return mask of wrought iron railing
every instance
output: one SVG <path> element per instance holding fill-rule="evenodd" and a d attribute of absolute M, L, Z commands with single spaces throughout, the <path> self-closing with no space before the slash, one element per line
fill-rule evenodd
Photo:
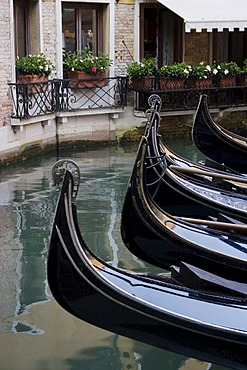
<path fill-rule="evenodd" d="M 26 84 L 14 83 L 9 83 L 13 104 L 13 108 L 11 117 L 21 119 L 49 114 L 63 111 L 84 110 L 102 108 L 107 108 L 122 107 L 126 105 L 127 93 L 127 81 L 126 77 L 110 77 L 101 79 L 99 85 L 99 80 L 95 79 L 89 84 L 84 80 L 71 80 L 67 79 L 55 80 L 51 80 L 41 83 L 30 83 Z"/>
<path fill-rule="evenodd" d="M 163 90 L 159 89 L 159 82 L 156 89 L 154 84 L 151 89 L 139 86 L 139 89 L 131 88 L 135 93 L 135 103 L 134 109 L 138 111 L 145 111 L 148 107 L 148 100 L 149 96 L 155 93 L 161 97 L 162 101 L 162 111 L 177 111 L 196 110 L 198 103 L 199 97 L 203 92 L 209 96 L 210 109 L 211 108 L 225 109 L 231 107 L 240 107 L 247 106 L 247 85 L 242 85 L 223 87 L 216 86 L 205 88 L 201 88 L 191 87 L 179 89 Z"/>

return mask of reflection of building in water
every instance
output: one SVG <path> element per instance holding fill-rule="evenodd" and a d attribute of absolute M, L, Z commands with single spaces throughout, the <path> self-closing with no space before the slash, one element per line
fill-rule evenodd
<path fill-rule="evenodd" d="M 191 358 L 190 358 L 184 362 L 183 363 L 179 369 L 180 370 L 208 370 L 210 369 L 212 364 L 211 363 L 203 362 L 199 360 Z"/>
<path fill-rule="evenodd" d="M 0 322 L 0 333 L 12 331 L 13 327 L 13 323 L 6 322 L 5 319 L 13 315 L 17 314 L 20 306 L 20 286 L 22 265 L 21 260 L 23 253 L 23 247 L 21 244 L 15 231 L 16 224 L 18 223 L 18 217 L 12 212 L 12 208 L 10 205 L 2 204 L 2 198 L 0 195 L 0 227 L 2 231 L 1 234 L 0 259 L 1 270 L 0 279 L 0 295 L 1 299 Z M 3 188 L 6 183 L 1 183 L 0 189 L 0 193 L 6 197 L 7 191 L 3 191 Z M 15 245 L 13 245 L 13 240 L 15 241 Z"/>
<path fill-rule="evenodd" d="M 51 201 L 50 197 L 44 196 L 42 192 L 44 177 L 42 168 L 30 174 L 23 174 L 16 178 L 0 183 L 0 230 L 4 230 L 1 234 L 0 257 L 1 270 L 0 279 L 0 296 L 5 298 L 1 299 L 0 322 L 0 332 L 19 331 L 18 323 L 5 321 L 9 317 L 19 314 L 24 310 L 26 305 L 44 300 L 46 300 L 49 296 L 46 289 L 46 271 L 45 258 L 41 258 L 45 252 L 47 240 L 50 231 L 49 226 L 43 221 L 51 217 L 55 206 Z M 40 188 L 36 185 L 39 184 Z"/>
<path fill-rule="evenodd" d="M 127 369 L 136 370 L 141 370 L 142 366 L 140 361 L 142 357 L 136 352 L 135 351 L 135 343 L 134 341 L 129 339 L 122 336 L 117 336 L 117 345 L 119 352 L 119 358 L 121 365 L 121 370 L 129 370 Z"/>

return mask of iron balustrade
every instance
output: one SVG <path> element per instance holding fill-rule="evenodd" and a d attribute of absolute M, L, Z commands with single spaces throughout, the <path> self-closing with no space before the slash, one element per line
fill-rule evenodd
<path fill-rule="evenodd" d="M 156 89 L 154 84 L 152 89 L 143 88 L 139 87 L 138 89 L 130 88 L 135 94 L 135 104 L 134 109 L 138 111 L 145 111 L 148 107 L 148 100 L 149 96 L 155 93 L 161 97 L 162 101 L 162 107 L 161 111 L 178 111 L 195 110 L 198 104 L 200 95 L 206 93 L 209 97 L 210 108 L 225 109 L 231 107 L 247 107 L 247 85 L 240 85 L 228 87 L 220 87 L 215 86 L 208 88 L 200 88 L 192 87 L 180 89 L 162 90 L 158 88 L 159 84 L 158 83 Z"/>
<path fill-rule="evenodd" d="M 92 81 L 82 80 L 58 79 L 40 83 L 9 83 L 13 106 L 11 118 L 25 119 L 63 111 L 84 110 L 102 108 L 107 108 L 122 107 L 126 105 L 127 95 L 127 81 L 126 77 L 108 77 L 110 78 L 94 79 Z"/>
<path fill-rule="evenodd" d="M 64 111 L 86 110 L 90 109 L 122 107 L 126 106 L 127 102 L 127 91 L 133 90 L 135 94 L 134 105 L 134 109 L 140 111 L 145 111 L 148 107 L 148 100 L 149 96 L 155 93 L 161 97 L 162 101 L 162 107 L 161 111 L 178 111 L 195 110 L 198 103 L 200 94 L 204 93 L 209 96 L 209 100 L 210 108 L 214 108 L 223 109 L 231 107 L 239 107 L 247 105 L 247 86 L 221 87 L 212 87 L 203 89 L 191 87 L 181 89 L 163 90 L 159 89 L 160 83 L 154 84 L 150 88 L 140 85 L 135 89 L 128 85 L 128 81 L 127 77 L 108 77 L 110 78 L 94 79 L 89 81 L 85 80 L 58 79 L 40 83 L 30 83 L 26 84 L 14 83 L 9 83 L 13 104 L 11 118 L 24 119 Z"/>

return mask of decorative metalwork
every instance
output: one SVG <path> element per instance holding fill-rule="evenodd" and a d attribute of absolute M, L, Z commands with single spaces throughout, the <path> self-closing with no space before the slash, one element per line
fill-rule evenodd
<path fill-rule="evenodd" d="M 133 90 L 136 96 L 134 109 L 140 111 L 147 111 L 149 103 L 148 100 L 152 94 L 158 94 L 162 101 L 162 111 L 173 111 L 180 110 L 178 111 L 195 110 L 197 107 L 199 99 L 201 94 L 208 94 L 211 108 L 218 108 L 223 109 L 231 107 L 237 107 L 246 106 L 247 92 L 247 85 L 230 87 L 212 87 L 203 89 L 194 87 L 195 88 L 189 87 L 183 89 L 161 90 L 158 88 L 160 83 L 156 83 L 157 89 L 149 90 L 143 89 Z"/>
<path fill-rule="evenodd" d="M 60 111 L 68 111 L 90 109 L 121 107 L 126 105 L 127 85 L 126 77 L 113 77 L 109 78 L 104 78 L 105 85 L 98 87 L 95 80 L 91 87 L 84 88 L 76 87 L 74 80 L 51 80 L 46 83 L 32 84 L 9 83 L 13 102 L 13 109 L 11 117 L 20 119 L 43 115 Z"/>
<path fill-rule="evenodd" d="M 13 103 L 13 111 L 11 117 L 14 118 L 26 118 L 30 117 L 39 116 L 46 114 L 52 113 L 57 111 L 56 91 L 57 83 L 54 79 L 50 81 L 41 83 L 36 83 L 22 84 L 18 83 L 14 84 L 9 84 Z"/>
<path fill-rule="evenodd" d="M 52 176 L 54 183 L 58 188 L 62 182 L 66 171 L 68 170 L 72 173 L 74 181 L 74 183 L 72 195 L 73 201 L 76 197 L 79 189 L 80 181 L 80 171 L 79 167 L 75 161 L 68 159 L 63 159 L 59 160 L 53 165 L 52 170 Z"/>
<path fill-rule="evenodd" d="M 103 79 L 105 83 L 104 86 L 97 86 L 97 80 L 92 82 L 92 87 L 83 88 L 73 87 L 74 80 L 65 79 L 57 80 L 49 80 L 48 82 L 27 84 L 13 83 L 9 83 L 13 104 L 13 109 L 11 117 L 21 119 L 49 114 L 61 111 L 69 111 L 121 107 L 125 106 L 127 102 L 128 81 L 127 77 L 110 77 Z M 221 87 L 212 87 L 203 89 L 189 86 L 183 89 L 161 90 L 158 76 L 156 82 L 151 90 L 143 87 L 136 90 L 132 88 L 136 95 L 134 110 L 145 111 L 148 109 L 148 98 L 154 94 L 158 94 L 162 101 L 162 111 L 191 110 L 195 110 L 198 103 L 199 97 L 202 93 L 206 93 L 209 97 L 210 107 L 223 109 L 230 107 L 240 107 L 246 105 L 247 91 L 247 86 Z M 82 83 L 77 86 L 84 86 Z M 78 80 L 79 82 L 84 80 Z"/>

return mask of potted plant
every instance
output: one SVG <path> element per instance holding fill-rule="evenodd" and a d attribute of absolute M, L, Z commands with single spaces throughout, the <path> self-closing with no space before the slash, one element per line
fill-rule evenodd
<path fill-rule="evenodd" d="M 69 52 L 64 54 L 63 62 L 65 67 L 67 71 L 68 78 L 70 79 L 85 80 L 83 81 L 78 81 L 70 82 L 69 86 L 72 87 L 86 88 L 91 87 L 101 87 L 105 85 L 105 74 L 108 68 L 112 65 L 112 61 L 106 53 L 100 53 L 99 56 L 95 56 L 89 48 L 85 48 L 74 52 Z M 96 81 L 98 78 L 101 81 Z M 93 78 L 95 81 L 92 81 Z"/>
<path fill-rule="evenodd" d="M 216 69 L 218 70 L 219 81 L 219 85 L 222 87 L 226 87 L 235 86 L 236 82 L 236 77 L 241 73 L 241 69 L 236 62 L 230 61 L 232 62 L 223 62 L 216 65 Z"/>
<path fill-rule="evenodd" d="M 152 90 L 154 86 L 155 75 L 156 65 L 156 59 L 154 58 L 144 58 L 139 62 L 135 61 L 128 65 L 127 65 L 126 69 L 127 75 L 129 78 L 130 87 L 135 90 Z"/>
<path fill-rule="evenodd" d="M 247 59 L 245 59 L 243 63 L 243 68 L 242 66 L 241 72 L 239 78 L 239 84 L 245 86 L 247 85 Z"/>
<path fill-rule="evenodd" d="M 208 64 L 204 64 L 204 62 L 202 62 L 197 65 L 192 65 L 190 71 L 189 78 L 190 76 L 190 81 L 189 86 L 194 85 L 199 88 L 209 88 L 213 86 L 213 76 L 219 72 L 215 68 L 215 67 Z"/>
<path fill-rule="evenodd" d="M 183 62 L 182 63 L 168 64 L 164 65 L 159 69 L 158 74 L 160 78 L 160 89 L 183 89 L 184 87 L 185 82 L 189 75 L 191 67 L 187 64 L 187 63 Z"/>
<path fill-rule="evenodd" d="M 44 53 L 41 53 L 36 55 L 28 55 L 21 58 L 17 57 L 16 61 L 17 75 L 17 82 L 22 84 L 37 83 L 47 82 L 50 74 L 55 70 L 55 66 L 51 61 Z M 29 88 L 29 92 L 39 92 L 40 86 L 33 85 Z"/>

